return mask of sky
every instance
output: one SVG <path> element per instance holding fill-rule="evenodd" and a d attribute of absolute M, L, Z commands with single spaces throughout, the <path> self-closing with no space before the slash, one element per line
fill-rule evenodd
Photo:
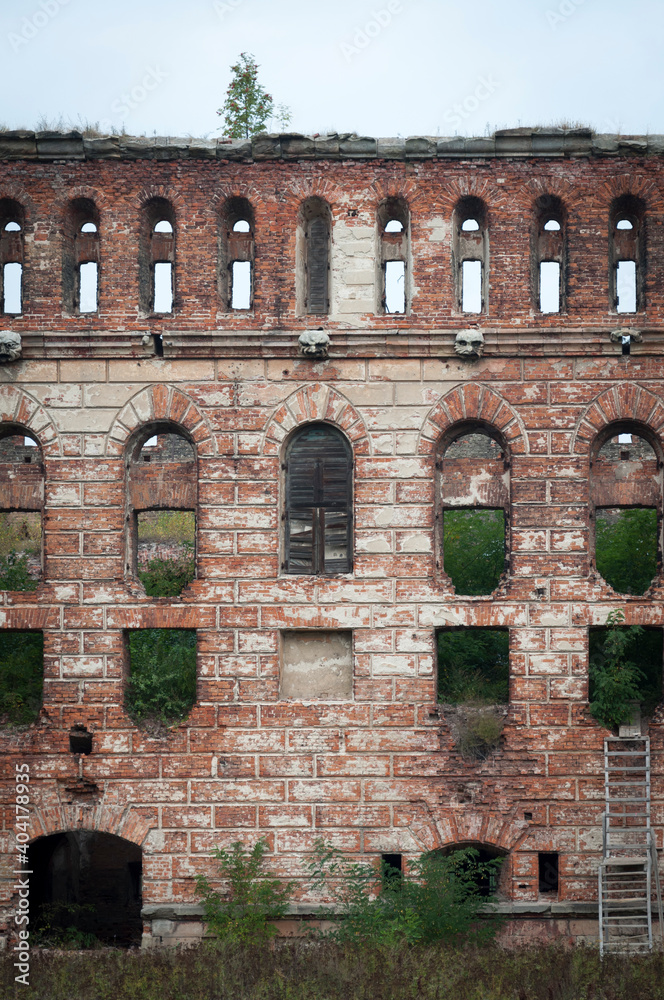
<path fill-rule="evenodd" d="M 260 67 L 259 80 L 278 104 L 286 105 L 293 116 L 288 130 L 307 133 L 350 132 L 373 136 L 444 135 L 487 135 L 497 128 L 584 123 L 597 131 L 627 134 L 664 133 L 664 58 L 664 3 L 660 0 L 474 0 L 453 3 L 444 0 L 94 0 L 0 0 L 0 48 L 5 85 L 0 124 L 10 128 L 56 127 L 59 123 L 98 124 L 103 131 L 122 130 L 136 135 L 221 136 L 221 120 L 217 114 L 231 78 L 230 68 L 242 51 L 252 53 Z"/>

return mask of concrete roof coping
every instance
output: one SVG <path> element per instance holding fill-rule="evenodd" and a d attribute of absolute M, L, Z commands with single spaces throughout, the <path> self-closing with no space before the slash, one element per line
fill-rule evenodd
<path fill-rule="evenodd" d="M 372 138 L 350 133 L 304 135 L 299 133 L 261 134 L 245 139 L 112 135 L 90 135 L 75 131 L 66 132 L 18 130 L 0 132 L 0 159 L 49 161 L 110 159 L 139 160 L 213 159 L 227 161 L 390 159 L 399 160 L 597 156 L 601 157 L 661 155 L 664 151 L 664 135 L 627 136 L 594 133 L 588 128 L 520 128 L 499 130 L 487 137 L 453 137 L 423 136 Z"/>

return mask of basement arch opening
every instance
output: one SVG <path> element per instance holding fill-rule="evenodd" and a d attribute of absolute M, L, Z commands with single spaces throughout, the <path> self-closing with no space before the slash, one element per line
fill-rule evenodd
<path fill-rule="evenodd" d="M 77 940 L 74 934 L 89 935 L 106 944 L 129 947 L 140 944 L 142 932 L 141 909 L 142 850 L 138 845 L 115 835 L 86 829 L 58 833 L 38 838 L 29 845 L 27 867 L 30 874 L 30 933 L 51 926 L 45 939 L 51 944 Z"/>
<path fill-rule="evenodd" d="M 458 842 L 430 852 L 432 857 L 449 857 L 457 852 L 472 849 L 477 852 L 477 857 L 460 860 L 460 868 L 462 872 L 470 872 L 472 878 L 481 897 L 489 897 L 500 891 L 501 876 L 504 869 L 504 862 L 508 855 L 506 851 L 494 845 L 478 842 Z M 500 861 L 491 868 L 487 868 L 487 864 Z"/>

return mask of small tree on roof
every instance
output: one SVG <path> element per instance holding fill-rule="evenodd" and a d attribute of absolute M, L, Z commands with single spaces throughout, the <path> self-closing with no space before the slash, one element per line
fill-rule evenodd
<path fill-rule="evenodd" d="M 230 138 L 247 138 L 266 130 L 266 122 L 274 117 L 282 127 L 290 123 L 290 112 L 283 105 L 275 106 L 273 98 L 258 81 L 258 66 L 253 56 L 249 53 L 241 53 L 238 62 L 231 67 L 233 76 L 228 88 L 224 105 L 216 112 L 224 118 L 224 134 Z"/>

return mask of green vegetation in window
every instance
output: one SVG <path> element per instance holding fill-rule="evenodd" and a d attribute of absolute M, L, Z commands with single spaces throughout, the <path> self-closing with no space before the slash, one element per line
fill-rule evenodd
<path fill-rule="evenodd" d="M 0 590 L 33 591 L 38 587 L 38 580 L 31 575 L 28 557 L 38 557 L 41 547 L 41 515 L 37 512 L 1 512 L 0 517 Z"/>
<path fill-rule="evenodd" d="M 657 511 L 652 508 L 608 508 L 596 510 L 596 528 L 595 549 L 597 570 L 617 593 L 641 595 L 646 592 L 657 572 Z"/>
<path fill-rule="evenodd" d="M 139 553 L 142 546 L 153 543 L 170 546 L 175 554 L 172 558 L 156 557 L 139 566 L 137 575 L 144 586 L 148 596 L 177 596 L 191 583 L 195 576 L 195 513 L 191 511 L 162 510 L 138 513 L 137 526 Z"/>
<path fill-rule="evenodd" d="M 509 631 L 505 629 L 471 628 L 452 628 L 441 630 L 438 635 L 438 701 L 454 704 L 473 702 L 480 704 L 490 704 L 507 703 L 509 696 Z"/>
<path fill-rule="evenodd" d="M 589 637 L 590 667 L 590 681 L 589 700 L 591 713 L 596 720 L 608 728 L 614 729 L 630 719 L 633 702 L 639 702 L 648 715 L 662 698 L 662 629 L 645 629 L 640 626 L 624 626 L 625 616 L 622 609 L 609 613 L 606 627 L 591 629 Z"/>
<path fill-rule="evenodd" d="M 180 721 L 188 714 L 196 699 L 196 631 L 188 629 L 146 629 L 142 630 L 131 630 L 128 635 L 130 662 L 130 677 L 126 698 L 127 711 L 138 721 L 153 720 L 168 723 Z"/>
<path fill-rule="evenodd" d="M 0 723 L 5 724 L 23 725 L 34 721 L 38 716 L 42 701 L 43 677 L 43 636 L 41 632 L 27 632 L 3 630 L 0 634 Z"/>
<path fill-rule="evenodd" d="M 443 515 L 443 539 L 444 569 L 459 595 L 475 596 L 491 594 L 497 587 L 505 566 L 505 521 L 503 509 L 445 509 Z"/>

